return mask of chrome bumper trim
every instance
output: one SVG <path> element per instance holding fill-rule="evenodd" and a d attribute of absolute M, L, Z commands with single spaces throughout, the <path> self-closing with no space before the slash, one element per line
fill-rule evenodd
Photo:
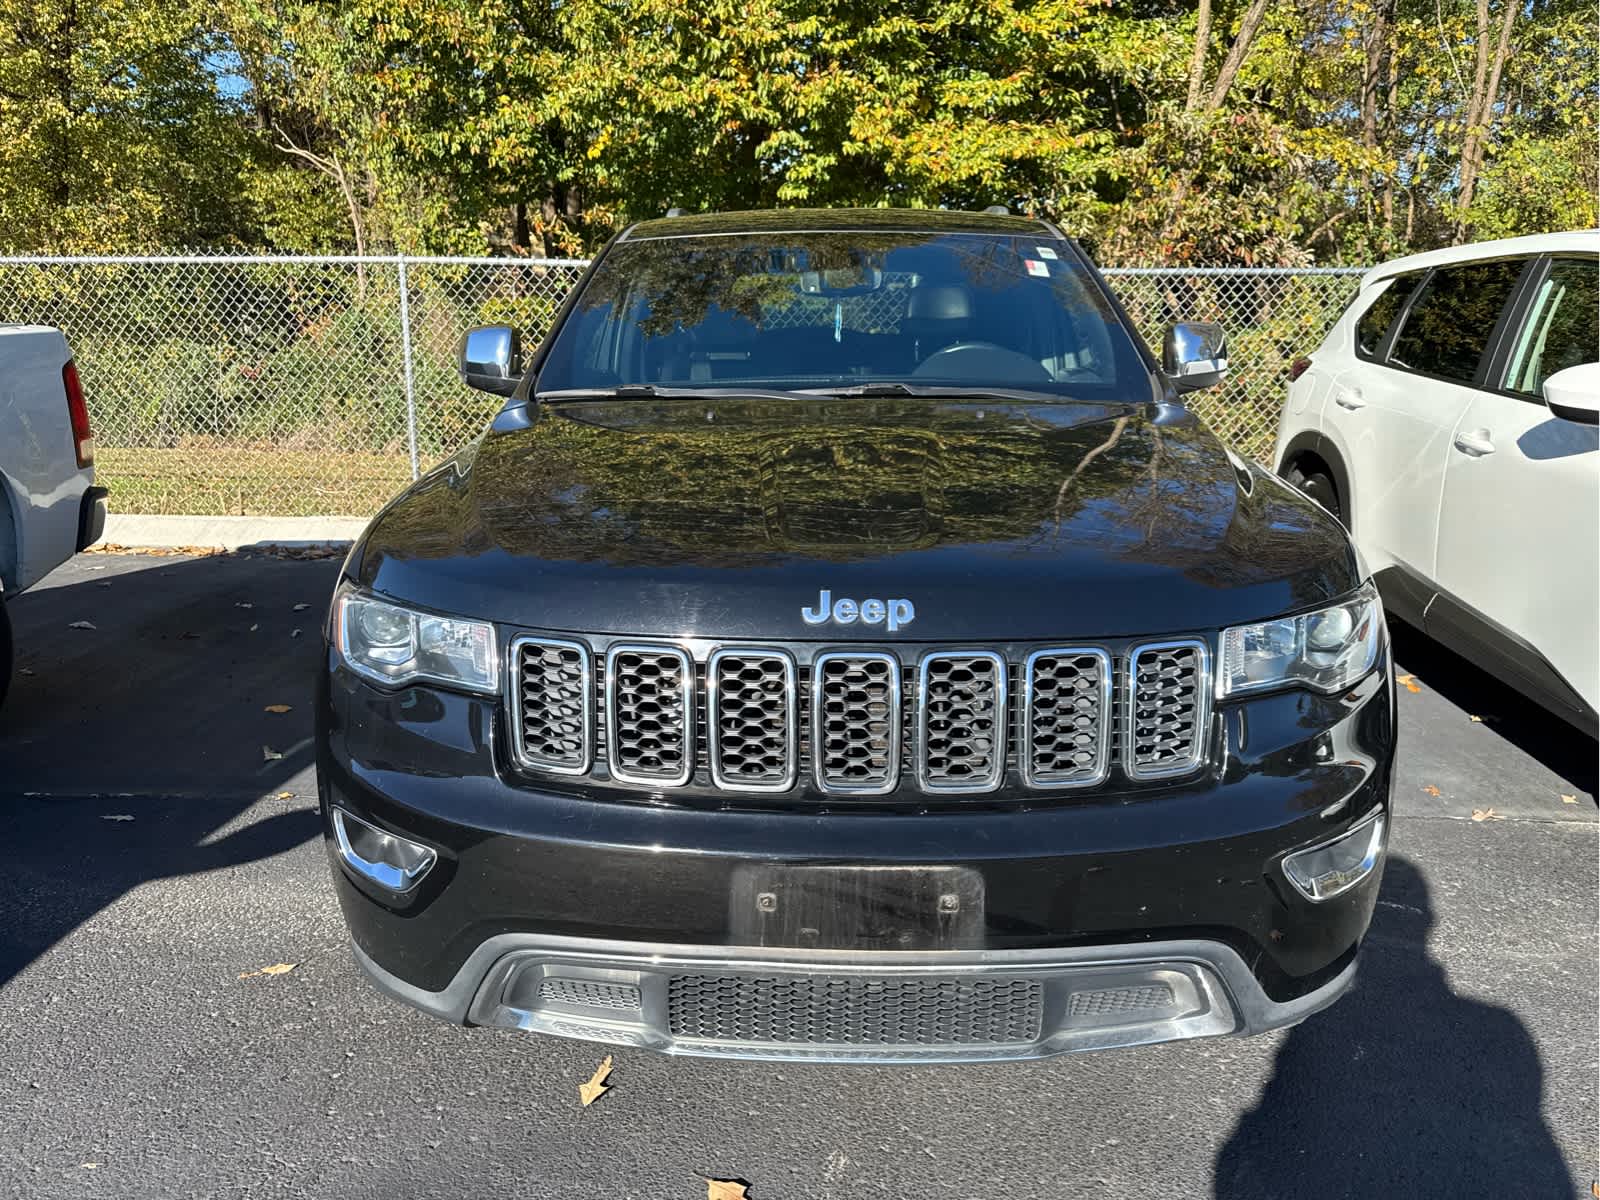
<path fill-rule="evenodd" d="M 686 1055 L 747 1059 L 849 1062 L 942 1062 L 1010 1060 L 1227 1034 L 1253 1034 L 1297 1023 L 1334 1002 L 1355 980 L 1355 962 L 1319 988 L 1290 1002 L 1276 1002 L 1266 995 L 1238 953 L 1220 943 L 1201 939 L 1034 951 L 835 952 L 646 944 L 509 934 L 492 938 L 476 949 L 444 991 L 426 992 L 386 972 L 356 947 L 356 961 L 382 991 L 452 1023 L 510 1028 Z M 958 980 L 985 977 L 1038 980 L 1044 992 L 1044 1021 L 1040 1035 L 1032 1040 L 955 1045 L 894 1042 L 867 1044 L 727 1041 L 672 1035 L 666 1001 L 669 980 L 687 972 L 725 976 L 734 984 L 744 977 Z M 1081 998 L 1164 987 L 1172 1001 L 1151 1011 L 1115 1011 L 1115 1005 Z M 583 1004 L 584 995 L 605 996 L 605 1004 Z"/>

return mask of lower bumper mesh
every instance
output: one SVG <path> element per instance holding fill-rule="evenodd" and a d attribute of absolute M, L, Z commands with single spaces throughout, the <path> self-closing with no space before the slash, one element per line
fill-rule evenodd
<path fill-rule="evenodd" d="M 674 1037 L 725 1043 L 827 1046 L 969 1046 L 1028 1043 L 1040 1038 L 1043 1018 L 1043 987 L 1037 980 L 1010 978 L 859 978 L 820 976 L 686 974 L 673 976 L 668 983 L 669 1030 Z"/>

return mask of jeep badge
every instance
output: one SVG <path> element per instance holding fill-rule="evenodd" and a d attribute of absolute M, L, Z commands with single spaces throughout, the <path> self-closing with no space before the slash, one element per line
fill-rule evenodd
<path fill-rule="evenodd" d="M 831 591 L 822 589 L 815 609 L 802 607 L 801 616 L 807 625 L 822 625 L 830 621 L 842 625 L 850 625 L 858 621 L 868 625 L 886 624 L 888 632 L 894 632 L 913 621 L 915 617 L 914 604 L 908 599 L 866 599 L 859 602 L 848 598 L 832 599 Z"/>

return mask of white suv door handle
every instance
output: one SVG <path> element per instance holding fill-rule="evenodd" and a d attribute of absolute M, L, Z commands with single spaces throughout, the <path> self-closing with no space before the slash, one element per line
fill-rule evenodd
<path fill-rule="evenodd" d="M 1456 449 L 1473 457 L 1481 457 L 1495 452 L 1495 446 L 1485 428 L 1468 432 L 1458 433 L 1453 440 Z"/>
<path fill-rule="evenodd" d="M 1365 406 L 1365 401 L 1361 399 L 1359 393 L 1355 393 L 1340 391 L 1336 396 L 1335 402 L 1341 407 L 1352 411 L 1357 410 Z"/>

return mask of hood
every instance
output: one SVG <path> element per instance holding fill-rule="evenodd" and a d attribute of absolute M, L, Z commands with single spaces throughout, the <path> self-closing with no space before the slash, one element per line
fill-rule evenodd
<path fill-rule="evenodd" d="M 353 562 L 361 583 L 417 605 L 549 630 L 685 637 L 827 641 L 1104 638 L 1200 631 L 1313 606 L 1355 587 L 1360 572 L 1343 530 L 1322 510 L 1270 475 L 1228 453 L 1201 422 L 1175 406 L 894 400 L 621 400 L 536 406 L 502 415 L 495 430 L 402 495 L 373 521 Z M 815 621 L 825 591 L 829 602 L 908 601 L 914 618 L 896 625 Z"/>

